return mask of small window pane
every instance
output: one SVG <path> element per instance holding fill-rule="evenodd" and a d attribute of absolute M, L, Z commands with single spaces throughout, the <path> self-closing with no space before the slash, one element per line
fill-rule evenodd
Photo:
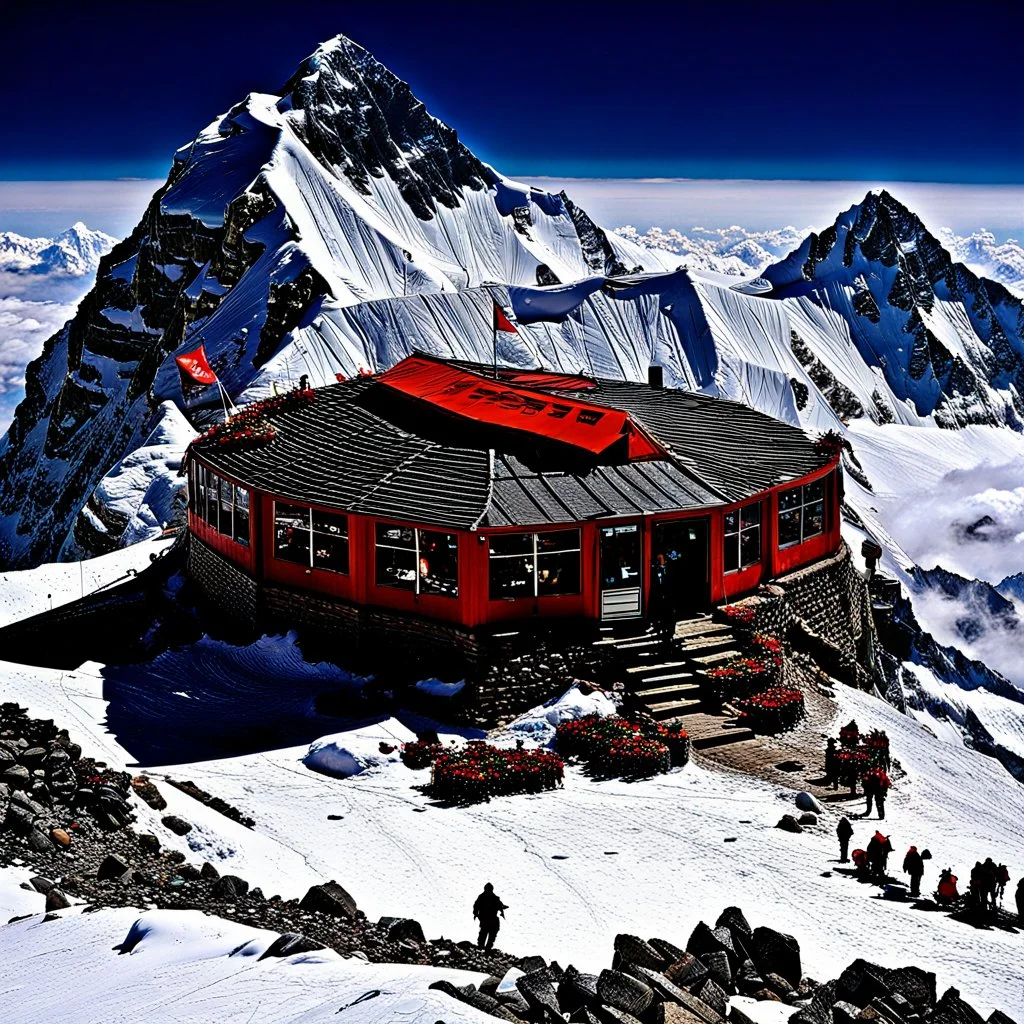
<path fill-rule="evenodd" d="M 779 516 L 779 545 L 784 546 L 799 543 L 801 538 L 801 511 L 799 508 L 791 511 L 781 512 Z"/>
<path fill-rule="evenodd" d="M 249 491 L 243 488 L 235 487 L 234 538 L 240 544 L 248 546 L 250 542 L 250 534 Z"/>
<path fill-rule="evenodd" d="M 348 526 L 347 515 L 322 512 L 313 510 L 311 514 L 312 518 L 313 544 L 313 567 L 347 574 L 349 567 Z"/>
<path fill-rule="evenodd" d="M 739 539 L 737 534 L 734 533 L 725 537 L 724 556 L 724 572 L 736 571 L 739 567 Z"/>
<path fill-rule="evenodd" d="M 277 502 L 275 506 L 275 557 L 282 560 L 309 566 L 310 562 L 309 508 Z"/>
<path fill-rule="evenodd" d="M 804 502 L 809 503 L 823 499 L 824 495 L 824 480 L 821 479 L 804 486 Z"/>
<path fill-rule="evenodd" d="M 724 518 L 724 529 L 726 535 L 738 533 L 739 527 L 739 514 L 736 510 L 731 512 L 725 513 Z"/>
<path fill-rule="evenodd" d="M 524 554 L 533 556 L 533 534 L 527 533 L 525 534 L 502 534 L 489 536 L 490 555 L 509 555 Z"/>
<path fill-rule="evenodd" d="M 639 531 L 637 525 L 626 525 L 613 527 L 602 527 L 600 531 L 600 548 L 601 586 L 602 590 L 639 587 L 641 583 L 641 547 Z"/>
<path fill-rule="evenodd" d="M 745 528 L 760 524 L 761 518 L 761 506 L 759 502 L 751 505 L 746 506 L 741 509 L 742 526 Z"/>
<path fill-rule="evenodd" d="M 800 507 L 801 501 L 801 488 L 797 487 L 780 493 L 779 498 L 779 506 L 780 510 L 786 510 Z"/>
<path fill-rule="evenodd" d="M 493 600 L 534 597 L 534 567 L 532 554 L 524 556 L 500 558 L 491 557 L 489 565 L 489 598 Z"/>
<path fill-rule="evenodd" d="M 538 554 L 537 587 L 539 596 L 574 594 L 580 593 L 580 551 L 563 551 Z"/>
<path fill-rule="evenodd" d="M 233 508 L 234 486 L 231 482 L 222 479 L 220 487 L 220 511 L 219 532 L 231 538 L 233 529 Z"/>
<path fill-rule="evenodd" d="M 421 530 L 419 540 L 419 558 L 420 592 L 440 595 L 453 598 L 458 596 L 458 540 L 457 535 L 433 531 Z"/>
<path fill-rule="evenodd" d="M 537 534 L 537 545 L 538 553 L 561 551 L 575 551 L 580 549 L 580 531 L 575 529 L 548 531 Z"/>
<path fill-rule="evenodd" d="M 220 490 L 219 486 L 220 482 L 220 478 L 212 471 L 208 471 L 207 476 L 207 502 L 205 516 L 206 521 L 213 527 L 217 528 L 220 497 L 219 499 Z"/>
<path fill-rule="evenodd" d="M 412 591 L 416 590 L 417 570 L 415 549 L 383 546 L 378 544 L 375 552 L 376 560 L 375 577 L 376 585 Z"/>
<path fill-rule="evenodd" d="M 740 536 L 740 563 L 744 567 L 757 563 L 760 559 L 760 527 L 743 530 Z"/>
<path fill-rule="evenodd" d="M 395 524 L 377 523 L 375 527 L 376 539 L 376 544 L 400 548 L 406 548 L 415 552 L 415 530 L 410 527 Z"/>
<path fill-rule="evenodd" d="M 803 537 L 805 540 L 824 532 L 824 504 L 821 500 L 805 507 L 804 514 Z"/>

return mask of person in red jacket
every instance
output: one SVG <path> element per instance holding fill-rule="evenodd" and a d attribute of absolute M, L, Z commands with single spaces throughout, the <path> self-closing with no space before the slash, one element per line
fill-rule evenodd
<path fill-rule="evenodd" d="M 939 902 L 947 904 L 951 903 L 958 899 L 959 895 L 957 887 L 958 877 L 953 875 L 949 867 L 941 872 L 937 890 L 937 895 Z"/>

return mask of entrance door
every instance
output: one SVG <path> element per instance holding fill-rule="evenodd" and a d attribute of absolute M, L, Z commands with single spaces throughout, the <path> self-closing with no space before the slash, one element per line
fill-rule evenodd
<path fill-rule="evenodd" d="M 602 620 L 638 618 L 642 615 L 643 560 L 642 547 L 642 534 L 638 523 L 600 527 L 599 577 L 601 598 L 600 613 Z"/>
<path fill-rule="evenodd" d="M 702 518 L 656 522 L 653 526 L 651 550 L 651 587 L 650 610 L 652 617 L 678 620 L 708 609 L 710 605 L 709 538 L 709 520 Z"/>

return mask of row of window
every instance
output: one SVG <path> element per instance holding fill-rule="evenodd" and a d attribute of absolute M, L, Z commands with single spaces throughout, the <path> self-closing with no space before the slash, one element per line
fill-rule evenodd
<path fill-rule="evenodd" d="M 250 494 L 247 489 L 239 487 L 198 463 L 189 460 L 189 495 L 191 511 L 220 533 L 247 547 L 250 542 Z"/>
<path fill-rule="evenodd" d="M 489 539 L 489 597 L 493 600 L 579 594 L 581 590 L 581 537 L 579 529 L 560 529 L 541 532 L 491 535 Z M 375 585 L 454 598 L 458 596 L 458 536 L 447 532 L 381 523 L 375 524 Z M 318 511 L 304 506 L 274 502 L 274 558 L 294 564 L 348 575 L 349 571 L 348 515 Z M 250 534 L 249 492 L 195 462 L 189 462 L 190 509 L 220 533 L 248 547 Z M 783 491 L 779 497 L 778 531 L 780 548 L 800 544 L 825 531 L 824 485 L 822 480 Z M 731 573 L 761 561 L 761 503 L 755 503 L 724 514 L 724 570 Z M 615 576 L 603 580 L 603 589 L 633 584 L 629 572 L 613 573 L 617 564 L 626 565 L 624 558 L 613 558 L 612 543 L 633 539 L 617 532 L 638 530 L 634 525 L 602 530 L 601 565 Z"/>

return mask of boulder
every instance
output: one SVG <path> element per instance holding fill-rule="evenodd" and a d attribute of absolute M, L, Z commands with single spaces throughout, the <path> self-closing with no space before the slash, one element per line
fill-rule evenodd
<path fill-rule="evenodd" d="M 680 948 L 672 943 L 660 938 L 652 938 L 648 940 L 651 947 L 658 951 L 665 959 L 665 963 L 672 964 L 681 961 L 687 954 Z"/>
<path fill-rule="evenodd" d="M 597 975 L 582 973 L 571 965 L 566 968 L 557 990 L 558 1002 L 563 1012 L 572 1012 L 580 1007 L 596 1004 L 598 1000 L 597 983 L 598 979 Z"/>
<path fill-rule="evenodd" d="M 782 998 L 766 986 L 752 994 L 752 998 L 758 1001 L 782 1002 Z"/>
<path fill-rule="evenodd" d="M 785 978 L 776 973 L 770 972 L 764 975 L 765 985 L 779 996 L 784 997 L 795 991 L 795 987 L 788 982 Z"/>
<path fill-rule="evenodd" d="M 837 981 L 828 981 L 818 987 L 814 993 L 809 1003 L 797 1010 L 789 1020 L 789 1024 L 831 1024 L 832 1019 L 831 1008 L 836 999 Z"/>
<path fill-rule="evenodd" d="M 655 970 L 659 970 L 666 966 L 668 961 L 664 955 L 646 941 L 634 935 L 626 934 L 620 934 L 615 937 L 614 944 L 614 950 L 616 955 L 627 962 Z"/>
<path fill-rule="evenodd" d="M 570 1024 L 604 1024 L 589 1008 L 580 1008 L 571 1013 L 569 1017 Z"/>
<path fill-rule="evenodd" d="M 860 1011 L 859 1007 L 847 1001 L 839 1000 L 833 1005 L 832 1010 L 833 1024 L 853 1024 L 859 1018 Z"/>
<path fill-rule="evenodd" d="M 152 856 L 159 854 L 161 847 L 158 837 L 153 834 L 148 832 L 138 834 L 139 846 L 145 854 Z"/>
<path fill-rule="evenodd" d="M 322 945 L 298 932 L 285 932 L 278 936 L 258 959 L 261 960 L 273 957 L 277 958 L 286 957 L 294 954 L 309 952 L 324 948 Z"/>
<path fill-rule="evenodd" d="M 708 975 L 708 970 L 704 963 L 691 953 L 685 953 L 681 959 L 663 970 L 663 974 L 671 981 L 677 985 L 689 988 L 703 980 Z"/>
<path fill-rule="evenodd" d="M 765 986 L 764 980 L 751 960 L 747 959 L 742 964 L 734 976 L 734 982 L 739 992 L 744 995 L 749 995 Z"/>
<path fill-rule="evenodd" d="M 703 961 L 708 970 L 709 977 L 725 990 L 732 988 L 733 980 L 730 957 L 723 951 L 704 954 Z"/>
<path fill-rule="evenodd" d="M 688 941 L 686 951 L 702 959 L 704 954 L 712 952 L 726 952 L 731 958 L 737 955 L 727 928 L 713 930 L 705 922 L 701 921 L 695 927 Z"/>
<path fill-rule="evenodd" d="M 657 1015 L 655 1019 L 658 1024 L 703 1024 L 702 1019 L 683 1006 L 672 1003 L 661 1003 L 657 1008 Z"/>
<path fill-rule="evenodd" d="M 415 919 L 390 917 L 382 917 L 378 922 L 378 927 L 384 930 L 389 941 L 404 941 L 422 944 L 426 942 L 425 936 L 421 925 Z"/>
<path fill-rule="evenodd" d="M 157 787 L 148 776 L 141 775 L 133 778 L 131 784 L 133 791 L 152 809 L 158 811 L 166 809 L 167 803 Z"/>
<path fill-rule="evenodd" d="M 736 1005 L 730 1005 L 728 1017 L 730 1024 L 756 1024 L 753 1020 Z"/>
<path fill-rule="evenodd" d="M 71 836 L 63 829 L 59 828 L 55 828 L 50 831 L 49 838 L 56 846 L 66 847 L 71 844 Z"/>
<path fill-rule="evenodd" d="M 50 851 L 52 847 L 49 837 L 37 827 L 31 828 L 26 837 L 27 844 L 31 849 L 41 853 Z"/>
<path fill-rule="evenodd" d="M 639 980 L 649 985 L 654 991 L 657 997 L 663 1001 L 682 1003 L 688 998 L 692 998 L 690 994 L 669 980 L 664 975 L 646 968 L 636 967 L 635 965 L 630 969 Z"/>
<path fill-rule="evenodd" d="M 507 1021 L 517 1022 L 519 1019 L 502 1006 L 497 1000 L 477 990 L 474 986 L 470 985 L 460 987 L 447 980 L 440 980 L 432 983 L 429 987 L 443 992 L 453 998 L 482 1012 Z"/>
<path fill-rule="evenodd" d="M 161 819 L 163 825 L 176 834 L 180 836 L 185 835 L 191 831 L 193 826 L 184 819 L 176 815 L 167 815 Z"/>
<path fill-rule="evenodd" d="M 47 756 L 47 752 L 45 748 L 35 746 L 27 749 L 22 752 L 19 759 L 21 763 L 32 769 L 41 765 Z"/>
<path fill-rule="evenodd" d="M 526 974 L 546 968 L 548 966 L 546 961 L 541 957 L 537 955 L 531 955 L 522 958 L 516 962 L 516 966 Z"/>
<path fill-rule="evenodd" d="M 607 1024 L 641 1024 L 640 1020 L 632 1014 L 612 1006 L 603 1006 L 598 1013 L 599 1017 Z M 550 1022 L 550 1024 L 555 1024 L 555 1022 Z"/>
<path fill-rule="evenodd" d="M 249 891 L 249 883 L 238 876 L 228 874 L 222 876 L 216 880 L 210 890 L 212 899 L 230 900 L 243 896 Z M 311 909 L 303 906 L 310 893 L 308 893 L 300 907 Z M 338 913 L 333 916 L 342 916 Z"/>
<path fill-rule="evenodd" d="M 819 815 L 823 813 L 823 808 L 819 801 L 809 792 L 802 791 L 797 794 L 795 798 L 795 804 L 798 809 L 805 812 L 811 812 Z"/>
<path fill-rule="evenodd" d="M 738 938 L 741 942 L 750 938 L 753 931 L 741 909 L 737 907 L 727 907 L 719 916 L 716 922 L 716 928 L 724 927 L 729 929 L 735 944 Z"/>
<path fill-rule="evenodd" d="M 728 1002 L 728 994 L 709 976 L 699 987 L 693 990 L 695 995 L 703 1002 L 712 1008 L 724 1017 L 727 1012 Z"/>
<path fill-rule="evenodd" d="M 552 1012 L 556 1017 L 560 1016 L 560 1009 L 555 986 L 555 980 L 550 968 L 546 967 L 526 973 L 515 979 L 515 987 L 531 1008 L 542 1016 L 546 1012 Z"/>
<path fill-rule="evenodd" d="M 65 895 L 60 889 L 53 887 L 46 893 L 45 910 L 47 912 L 70 908 L 71 904 Z"/>
<path fill-rule="evenodd" d="M 813 812 L 803 812 L 798 819 L 798 823 L 802 826 L 814 826 L 818 824 L 819 819 L 817 814 Z"/>
<path fill-rule="evenodd" d="M 677 997 L 678 1004 L 688 1011 L 691 1016 L 695 1017 L 703 1024 L 724 1024 L 725 1018 L 711 1006 L 691 993 L 683 991 Z"/>
<path fill-rule="evenodd" d="M 641 1015 L 653 1004 L 654 992 L 650 986 L 636 978 L 619 971 L 606 969 L 598 976 L 597 989 L 599 999 L 604 1004 L 634 1015 Z"/>
<path fill-rule="evenodd" d="M 357 914 L 356 902 L 346 890 L 336 882 L 332 880 L 327 883 L 312 886 L 307 892 L 300 903 L 300 909 L 322 913 L 341 918 L 354 919 Z"/>
<path fill-rule="evenodd" d="M 101 863 L 98 869 L 96 877 L 99 881 L 116 880 L 122 879 L 130 870 L 130 866 L 116 855 L 108 855 Z"/>
<path fill-rule="evenodd" d="M 782 830 L 793 833 L 799 833 L 804 831 L 803 826 L 801 826 L 796 817 L 791 814 L 785 814 L 779 820 L 775 827 Z"/>
<path fill-rule="evenodd" d="M 36 892 L 44 894 L 48 892 L 55 887 L 55 883 L 51 880 L 43 876 L 34 876 L 29 879 L 29 884 Z"/>
<path fill-rule="evenodd" d="M 211 863 L 207 861 L 202 863 L 200 870 L 200 878 L 211 881 L 216 881 L 220 876 L 218 869 Z"/>
<path fill-rule="evenodd" d="M 763 926 L 755 929 L 751 941 L 751 956 L 763 977 L 772 972 L 782 976 L 794 987 L 799 985 L 802 975 L 799 942 L 792 936 Z"/>
<path fill-rule="evenodd" d="M 1006 1014 L 999 1010 L 994 1010 L 987 1020 L 987 1024 L 1017 1024 L 1017 1022 L 1015 1021 Z"/>

